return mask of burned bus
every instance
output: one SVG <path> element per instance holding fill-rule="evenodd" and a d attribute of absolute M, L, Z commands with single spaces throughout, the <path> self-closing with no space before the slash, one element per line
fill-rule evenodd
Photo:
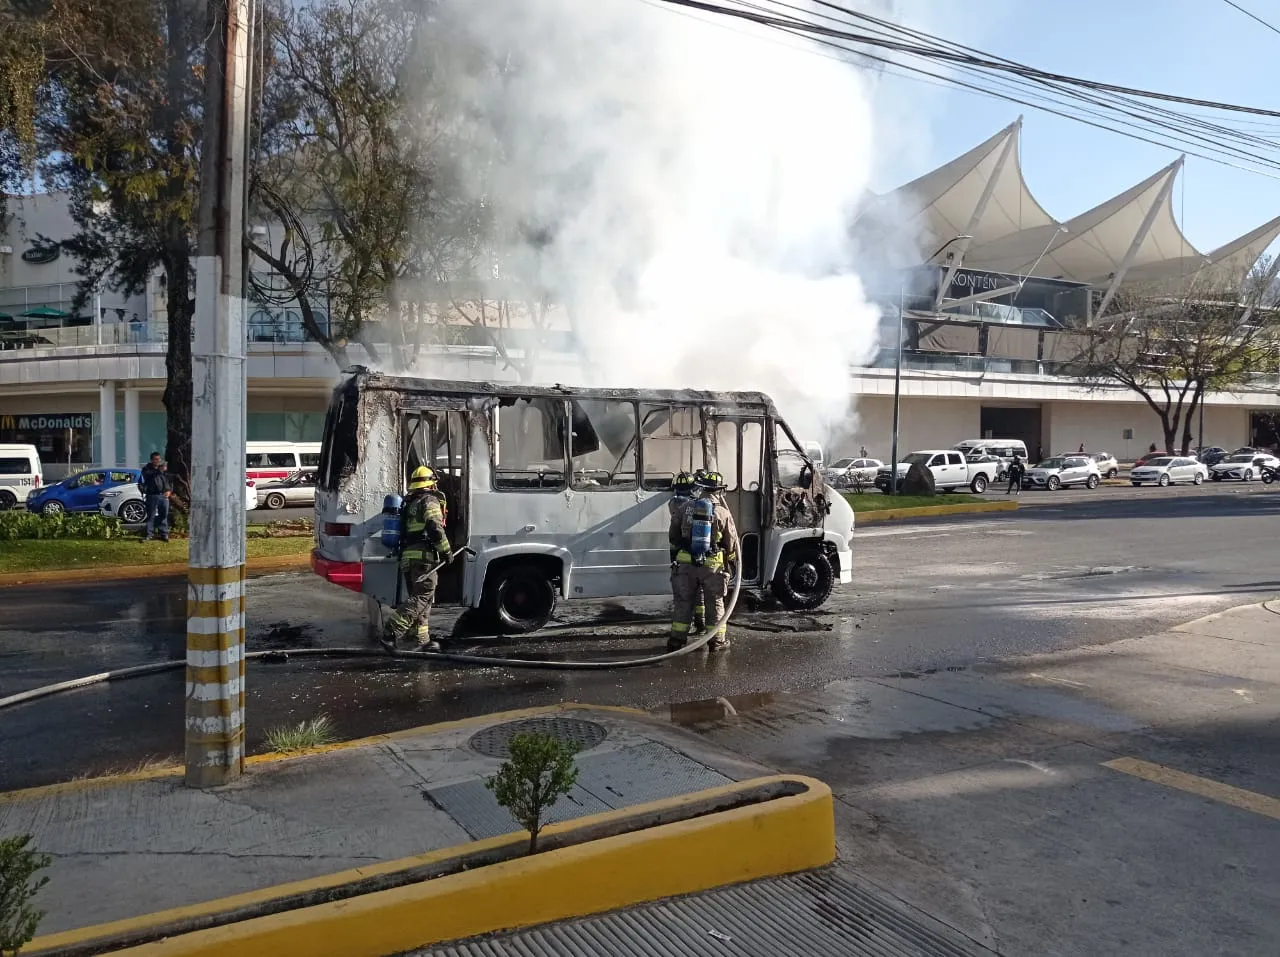
<path fill-rule="evenodd" d="M 721 472 L 728 486 L 724 494 L 741 534 L 741 584 L 775 596 L 788 609 L 811 609 L 823 604 L 835 584 L 851 582 L 854 512 L 842 497 L 830 489 L 768 397 L 762 393 L 546 387 L 421 379 L 373 373 L 357 368 L 335 389 L 326 419 L 317 480 L 315 572 L 328 581 L 366 595 L 373 627 L 398 594 L 398 564 L 380 538 L 384 496 L 404 493 L 408 476 L 421 464 L 433 468 L 448 504 L 447 534 L 454 547 L 473 550 L 442 570 L 436 600 L 480 610 L 497 630 L 507 634 L 532 632 L 548 622 L 558 601 L 669 595 L 668 503 L 675 475 L 703 467 Z"/>

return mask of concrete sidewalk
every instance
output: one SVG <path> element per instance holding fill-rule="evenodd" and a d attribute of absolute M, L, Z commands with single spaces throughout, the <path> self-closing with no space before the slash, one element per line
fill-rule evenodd
<path fill-rule="evenodd" d="M 150 772 L 113 779 L 96 779 L 0 795 L 0 834 L 32 834 L 35 847 L 54 856 L 49 883 L 36 902 L 47 912 L 41 935 L 117 920 L 450 847 L 520 830 L 482 784 L 500 766 L 506 738 L 521 730 L 539 730 L 581 744 L 578 785 L 553 809 L 552 820 L 565 820 L 684 794 L 770 773 L 634 711 L 565 707 L 493 716 L 355 742 L 318 754 L 255 764 L 237 785 L 210 791 L 188 790 L 174 772 Z"/>

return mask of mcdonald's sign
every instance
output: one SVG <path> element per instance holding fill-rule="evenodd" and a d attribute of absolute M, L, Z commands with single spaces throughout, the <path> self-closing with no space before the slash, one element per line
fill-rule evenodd
<path fill-rule="evenodd" d="M 20 415 L 5 414 L 0 416 L 0 431 L 32 432 L 45 431 L 55 431 L 71 429 L 92 429 L 93 419 L 92 414 L 42 414 Z"/>

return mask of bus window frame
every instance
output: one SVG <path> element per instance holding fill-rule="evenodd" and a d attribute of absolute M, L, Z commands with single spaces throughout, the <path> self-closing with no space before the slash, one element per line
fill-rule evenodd
<path fill-rule="evenodd" d="M 552 399 L 543 396 L 517 393 L 509 396 L 502 396 L 487 409 L 489 434 L 491 439 L 489 451 L 490 489 L 495 493 L 508 494 L 512 493 L 553 494 L 563 493 L 570 488 L 570 451 L 571 411 L 568 397 Z M 500 424 L 501 408 L 513 406 L 522 399 L 531 405 L 534 400 L 541 400 L 552 406 L 557 402 L 562 406 L 566 424 L 561 434 L 561 480 L 555 487 L 520 488 L 505 487 L 498 484 L 498 457 L 501 445 Z"/>
<path fill-rule="evenodd" d="M 702 466 L 693 466 L 705 468 L 709 457 L 707 427 L 710 416 L 708 403 L 698 401 L 664 401 L 640 398 L 636 402 L 637 409 L 638 451 L 638 486 L 637 491 L 661 494 L 670 492 L 676 475 L 672 476 L 671 483 L 664 487 L 652 487 L 646 482 L 647 466 L 645 451 L 645 442 L 648 437 L 644 430 L 645 416 L 640 413 L 646 405 L 650 407 L 650 411 L 657 409 L 692 409 L 696 411 L 698 420 L 694 431 L 687 434 L 682 433 L 672 438 L 700 438 Z"/>

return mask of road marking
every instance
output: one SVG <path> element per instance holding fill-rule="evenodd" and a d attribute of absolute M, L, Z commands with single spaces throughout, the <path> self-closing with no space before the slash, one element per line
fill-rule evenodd
<path fill-rule="evenodd" d="M 1123 757 L 1102 763 L 1107 767 L 1148 781 L 1177 789 L 1280 821 L 1280 799 L 1261 794 L 1182 772 L 1135 758 Z"/>
<path fill-rule="evenodd" d="M 1028 673 L 1028 677 L 1047 682 L 1052 682 L 1079 688 L 1083 688 L 1087 687 L 1084 683 L 1068 679 L 1040 674 L 1041 673 Z"/>

